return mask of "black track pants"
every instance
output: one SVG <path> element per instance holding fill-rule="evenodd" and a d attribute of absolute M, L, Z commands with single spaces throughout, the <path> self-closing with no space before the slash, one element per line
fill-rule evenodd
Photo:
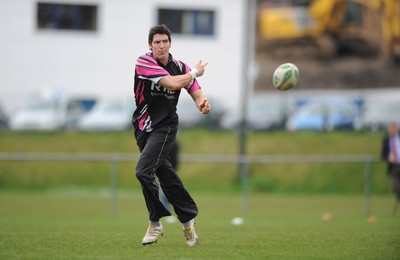
<path fill-rule="evenodd" d="M 158 186 L 155 179 L 155 174 L 158 178 L 162 189 L 166 197 L 173 207 L 178 219 L 182 223 L 187 222 L 197 216 L 198 212 L 197 206 L 190 195 L 184 187 L 182 182 L 172 165 L 169 154 L 175 141 L 177 131 L 177 127 L 165 127 L 155 129 L 151 132 L 144 132 L 137 129 L 135 133 L 136 140 L 141 153 L 136 169 L 136 176 L 141 184 L 142 189 L 149 215 L 150 221 L 156 221 L 165 216 L 170 216 L 171 214 L 163 205 L 159 198 L 159 193 Z"/>
<path fill-rule="evenodd" d="M 398 164 L 392 166 L 390 172 L 389 172 L 392 184 L 393 190 L 396 196 L 397 200 L 400 200 L 400 165 Z"/>

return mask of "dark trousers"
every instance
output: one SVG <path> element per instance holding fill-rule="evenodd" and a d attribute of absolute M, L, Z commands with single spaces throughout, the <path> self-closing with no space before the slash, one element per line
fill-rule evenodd
<path fill-rule="evenodd" d="M 389 174 L 390 176 L 393 190 L 398 200 L 400 200 L 400 164 L 393 164 L 390 168 Z"/>
<path fill-rule="evenodd" d="M 136 176 L 141 184 L 142 189 L 149 215 L 150 221 L 156 221 L 165 216 L 170 216 L 171 214 L 163 205 L 159 198 L 159 191 L 156 179 L 157 175 L 162 190 L 173 207 L 178 219 L 182 223 L 187 222 L 197 216 L 198 210 L 197 206 L 190 195 L 185 188 L 181 180 L 171 163 L 170 152 L 175 142 L 177 131 L 177 127 L 165 127 L 154 129 L 150 132 L 145 132 L 138 130 L 135 131 L 135 136 L 141 155 L 136 167 Z"/>

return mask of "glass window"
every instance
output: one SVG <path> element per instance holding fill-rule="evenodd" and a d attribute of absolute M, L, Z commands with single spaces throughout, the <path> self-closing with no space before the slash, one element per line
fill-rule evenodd
<path fill-rule="evenodd" d="M 40 29 L 70 30 L 95 31 L 97 30 L 97 6 L 93 5 L 64 4 L 46 3 L 42 3 L 38 2 L 37 5 L 37 28 Z"/>
<path fill-rule="evenodd" d="M 215 12 L 211 10 L 197 10 L 175 9 L 167 9 L 160 8 L 158 11 L 158 24 L 163 24 L 167 25 L 170 29 L 172 33 L 178 34 L 191 35 L 208 35 L 212 36 L 215 32 Z"/>

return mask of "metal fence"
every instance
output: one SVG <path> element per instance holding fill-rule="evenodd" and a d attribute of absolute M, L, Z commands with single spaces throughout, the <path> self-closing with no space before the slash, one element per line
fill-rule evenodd
<path fill-rule="evenodd" d="M 379 157 L 375 155 L 303 155 L 281 156 L 251 156 L 196 154 L 180 154 L 180 161 L 184 163 L 231 164 L 243 164 L 247 165 L 254 164 L 304 164 L 353 163 L 360 163 L 364 164 L 364 191 L 365 203 L 364 208 L 367 215 L 371 213 L 371 164 L 380 161 Z M 111 214 L 115 214 L 117 210 L 117 190 L 118 164 L 121 162 L 134 162 L 138 160 L 140 155 L 136 154 L 85 153 L 84 153 L 0 153 L 0 161 L 62 161 L 95 162 L 109 162 L 111 166 L 110 175 L 110 193 L 111 191 L 110 208 Z M 247 210 L 248 200 L 248 184 L 247 180 L 248 176 L 242 176 L 242 214 Z"/>

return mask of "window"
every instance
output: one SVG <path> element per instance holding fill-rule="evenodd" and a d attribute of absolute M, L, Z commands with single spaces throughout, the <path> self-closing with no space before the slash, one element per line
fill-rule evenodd
<path fill-rule="evenodd" d="M 354 2 L 354 3 L 351 2 L 347 4 L 346 9 L 346 10 L 342 24 L 342 27 L 349 26 L 362 27 L 363 23 L 363 16 L 362 9 L 362 5 L 359 4 Z"/>
<path fill-rule="evenodd" d="M 93 5 L 62 4 L 46 3 L 37 3 L 37 28 L 40 29 L 68 30 L 91 31 L 97 31 L 97 6 Z"/>
<path fill-rule="evenodd" d="M 210 10 L 195 10 L 173 9 L 158 9 L 158 23 L 167 25 L 170 29 L 172 33 L 188 35 L 207 35 L 212 36 L 215 32 L 215 12 Z"/>

